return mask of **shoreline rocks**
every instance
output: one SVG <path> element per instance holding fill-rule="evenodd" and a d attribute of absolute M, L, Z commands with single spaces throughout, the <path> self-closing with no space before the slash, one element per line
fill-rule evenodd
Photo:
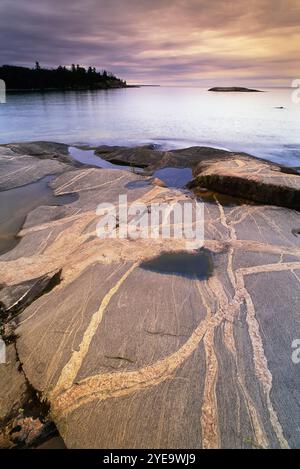
<path fill-rule="evenodd" d="M 137 166 L 144 165 L 147 174 L 152 173 L 156 170 L 168 167 L 181 168 L 188 167 L 193 170 L 193 180 L 189 183 L 189 187 L 194 189 L 199 187 L 240 198 L 246 199 L 256 202 L 271 205 L 300 209 L 300 175 L 296 170 L 242 153 L 231 152 L 204 147 L 195 147 L 165 152 L 155 150 L 151 147 L 126 148 L 120 147 L 104 148 L 100 147 L 95 149 L 95 154 L 108 161 L 114 163 L 119 162 L 125 165 L 133 164 Z"/>
<path fill-rule="evenodd" d="M 24 147 L 0 146 L 0 163 L 7 157 L 19 165 L 17 174 L 4 160 L 2 176 L 7 186 L 13 187 L 38 176 L 29 169 L 26 179 L 22 173 L 22 163 L 26 168 L 30 157 L 32 169 L 40 160 L 48 164 L 39 171 L 44 171 L 53 164 L 53 154 L 58 155 L 59 173 L 50 183 L 55 195 L 77 194 L 76 200 L 64 206 L 39 206 L 29 213 L 19 234 L 20 241 L 13 249 L 0 256 L 0 277 L 4 303 L 21 305 L 13 318 L 3 317 L 4 327 L 11 331 L 19 362 L 11 374 L 16 391 L 12 402 L 21 402 L 22 386 L 16 373 L 19 366 L 23 376 L 41 401 L 47 401 L 51 417 L 68 448 L 276 448 L 299 447 L 299 391 L 300 368 L 293 363 L 291 343 L 298 333 L 297 320 L 300 298 L 300 264 L 299 211 L 280 206 L 287 203 L 297 207 L 299 191 L 299 173 L 247 155 L 197 147 L 169 152 L 156 151 L 151 146 L 134 149 L 101 147 L 95 152 L 108 161 L 120 161 L 124 164 L 145 165 L 145 176 L 129 171 L 105 169 L 75 165 L 63 147 L 54 147 L 49 143 L 29 143 Z M 184 240 L 118 237 L 118 219 L 113 228 L 114 236 L 103 239 L 96 237 L 96 227 L 100 217 L 96 210 L 100 203 L 117 204 L 120 194 L 128 196 L 128 203 L 159 204 L 185 203 L 197 197 L 204 205 L 204 244 L 201 252 L 209 257 L 209 276 L 187 275 L 189 258 Z M 155 184 L 139 184 L 158 169 L 167 167 L 192 168 L 198 196 L 185 190 Z M 176 273 L 158 264 L 161 258 L 169 258 L 167 253 L 179 253 L 185 267 Z M 287 202 L 279 199 L 282 188 L 294 194 Z M 273 205 L 246 201 L 257 194 L 265 202 L 269 200 Z M 151 259 L 155 260 L 153 269 L 145 268 Z M 231 197 L 223 194 L 231 184 Z M 7 407 L 19 406 L 6 399 Z M 244 181 L 247 190 L 242 191 L 240 181 Z M 31 286 L 34 294 L 28 302 Z"/>
<path fill-rule="evenodd" d="M 237 154 L 232 154 L 227 158 L 216 158 L 207 162 L 205 160 L 198 164 L 194 171 L 194 179 L 189 185 L 190 188 L 202 187 L 228 195 L 245 198 L 254 202 L 291 208 L 300 210 L 300 175 L 295 172 L 283 168 L 268 162 Z"/>

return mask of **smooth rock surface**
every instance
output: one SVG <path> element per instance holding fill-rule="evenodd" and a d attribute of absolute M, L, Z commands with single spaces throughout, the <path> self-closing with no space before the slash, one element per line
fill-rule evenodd
<path fill-rule="evenodd" d="M 195 178 L 189 187 L 203 187 L 237 197 L 241 197 L 249 199 L 256 202 L 293 208 L 300 209 L 300 174 L 295 173 L 291 170 L 285 170 L 279 166 L 268 162 L 250 157 L 246 155 L 235 154 L 230 154 L 230 157 L 220 158 L 220 157 L 213 160 L 199 162 L 194 171 Z"/>
<path fill-rule="evenodd" d="M 300 174 L 291 168 L 287 168 L 243 153 L 236 153 L 205 147 L 193 147 L 185 149 L 163 152 L 143 147 L 135 149 L 125 149 L 121 147 L 113 147 L 111 151 L 107 147 L 103 154 L 101 149 L 95 150 L 102 158 L 111 161 L 118 161 L 123 164 L 129 164 L 133 162 L 137 165 L 146 164 L 149 171 L 153 172 L 162 168 L 189 168 L 193 169 L 194 180 L 188 185 L 193 188 L 200 187 L 256 202 L 300 209 Z"/>

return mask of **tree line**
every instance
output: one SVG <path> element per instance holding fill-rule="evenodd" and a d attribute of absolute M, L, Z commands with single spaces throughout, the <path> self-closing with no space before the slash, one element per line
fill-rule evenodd
<path fill-rule="evenodd" d="M 31 68 L 8 65 L 4 65 L 0 67 L 0 79 L 5 80 L 7 90 L 39 90 L 54 89 L 69 90 L 92 89 L 102 89 L 126 87 L 126 81 L 122 80 L 106 70 L 97 71 L 95 67 L 90 67 L 86 68 L 79 65 L 72 64 L 71 67 L 61 66 L 52 69 L 46 68 L 42 68 L 37 61 L 35 67 Z"/>

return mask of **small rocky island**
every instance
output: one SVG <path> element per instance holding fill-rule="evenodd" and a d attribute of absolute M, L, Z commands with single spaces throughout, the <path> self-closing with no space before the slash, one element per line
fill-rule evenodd
<path fill-rule="evenodd" d="M 242 87 L 215 87 L 211 88 L 207 91 L 218 92 L 263 92 L 260 90 L 254 89 Z"/>
<path fill-rule="evenodd" d="M 46 142 L 0 145 L 0 196 L 34 184 L 49 174 L 53 176 L 49 183 L 58 204 L 49 205 L 43 201 L 27 214 L 13 247 L 0 255 L 0 273 L 1 335 L 6 344 L 7 360 L 0 367 L 0 426 L 0 446 L 5 447 L 38 447 L 51 437 L 69 448 L 295 448 L 300 446 L 299 393 L 300 366 L 292 362 L 292 341 L 298 338 L 297 320 L 300 298 L 300 175 L 295 171 L 248 155 L 201 147 L 195 147 L 172 151 L 159 151 L 150 146 L 133 148 L 104 146 L 92 148 L 94 155 L 112 165 L 106 169 L 83 165 L 72 158 L 68 145 Z M 130 200 L 145 204 L 184 202 L 195 198 L 204 203 L 205 239 L 201 250 L 187 252 L 183 239 L 131 239 L 116 237 L 101 239 L 95 235 L 99 218 L 95 210 L 100 202 L 116 204 L 121 193 Z M 189 190 L 169 186 L 157 177 L 167 168 L 189 168 L 192 172 Z M 59 199 L 71 195 L 73 199 L 60 204 Z M 120 230 L 116 219 L 112 230 Z M 142 174 L 137 173 L 136 167 L 145 168 Z M 185 268 L 178 269 L 179 261 Z"/>

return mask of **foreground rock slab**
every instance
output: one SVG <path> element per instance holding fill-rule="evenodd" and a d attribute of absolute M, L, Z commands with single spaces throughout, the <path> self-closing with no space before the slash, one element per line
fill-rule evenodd
<path fill-rule="evenodd" d="M 200 197 L 205 206 L 205 239 L 202 251 L 210 266 L 202 276 L 171 272 L 159 267 L 162 253 L 187 254 L 185 241 L 180 239 L 135 239 L 118 237 L 118 219 L 114 227 L 115 237 L 101 239 L 96 236 L 96 226 L 99 220 L 96 209 L 100 202 L 117 203 L 120 194 L 126 194 L 129 202 L 138 201 L 147 204 L 190 200 L 194 195 L 185 191 L 152 185 L 151 180 L 128 171 L 87 168 L 74 168 L 59 175 L 51 184 L 56 195 L 78 193 L 77 200 L 62 207 L 39 207 L 29 214 L 21 232 L 19 245 L 0 257 L 0 276 L 6 290 L 17 291 L 15 286 L 60 271 L 60 282 L 29 305 L 16 317 L 16 348 L 27 380 L 49 404 L 51 415 L 68 448 L 279 448 L 298 447 L 300 443 L 299 386 L 300 368 L 292 359 L 292 342 L 299 337 L 300 261 L 299 212 L 289 208 L 244 202 L 241 198 L 229 198 L 215 191 L 201 192 Z M 213 151 L 191 149 L 162 155 L 166 164 L 177 162 L 177 166 L 183 165 L 183 159 L 191 161 L 195 172 L 205 159 L 215 166 Z M 252 166 L 248 174 L 243 158 L 234 166 L 231 154 L 227 169 L 232 176 L 235 167 L 239 178 L 254 177 Z M 285 181 L 297 192 L 297 181 L 289 180 L 288 173 Z M 132 148 L 124 157 L 139 159 Z M 148 261 L 157 258 L 155 269 L 149 267 Z M 122 150 L 113 149 L 115 155 L 122 159 Z M 142 179 L 150 184 L 133 184 Z M 264 168 L 258 173 L 265 179 Z M 151 166 L 157 156 L 151 156 Z"/>

